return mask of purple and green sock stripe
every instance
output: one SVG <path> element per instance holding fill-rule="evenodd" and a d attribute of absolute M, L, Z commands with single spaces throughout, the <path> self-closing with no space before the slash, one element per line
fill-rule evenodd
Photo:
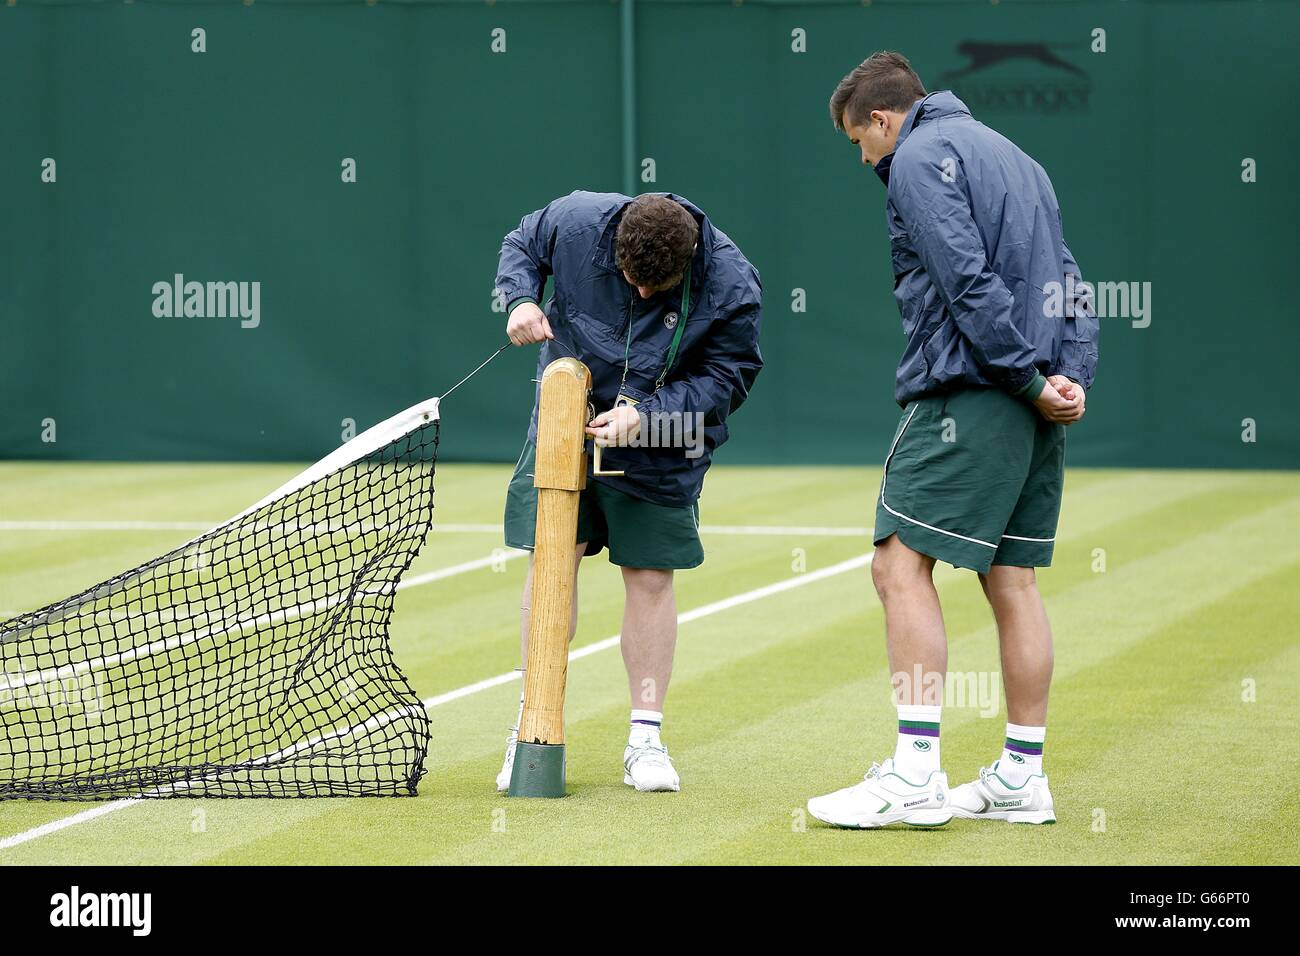
<path fill-rule="evenodd" d="M 1009 752 L 1038 757 L 1042 756 L 1044 743 L 1041 741 L 1027 741 L 1007 736 L 1005 744 L 1005 749 Z"/>
<path fill-rule="evenodd" d="M 914 736 L 921 736 L 938 738 L 940 734 L 940 722 L 908 720 L 899 719 L 899 733 Z"/>

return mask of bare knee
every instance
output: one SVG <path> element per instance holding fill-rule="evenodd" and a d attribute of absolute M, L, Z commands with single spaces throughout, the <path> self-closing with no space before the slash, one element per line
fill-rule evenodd
<path fill-rule="evenodd" d="M 981 574 L 980 579 L 986 594 L 990 595 L 1003 593 L 1012 594 L 1036 590 L 1036 570 L 1031 567 L 1018 567 L 1003 565 L 993 565 L 986 574 Z"/>
<path fill-rule="evenodd" d="M 628 568 L 624 566 L 622 573 L 626 590 L 628 595 L 652 600 L 659 599 L 672 592 L 674 578 L 672 570 Z"/>
<path fill-rule="evenodd" d="M 872 578 L 877 592 L 883 601 L 892 595 L 930 582 L 934 563 L 933 559 L 909 548 L 894 535 L 876 547 L 872 561 Z"/>
<path fill-rule="evenodd" d="M 995 607 L 1000 604 L 1038 598 L 1035 569 L 1031 567 L 1017 567 L 1001 565 L 993 565 L 987 573 L 979 575 L 981 584 L 988 601 Z"/>

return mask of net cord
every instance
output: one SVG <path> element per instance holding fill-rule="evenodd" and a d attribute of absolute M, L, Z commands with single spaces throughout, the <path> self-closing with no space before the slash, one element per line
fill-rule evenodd
<path fill-rule="evenodd" d="M 477 374 L 512 343 L 507 342 L 440 396 L 428 398 L 373 426 L 342 445 L 251 506 L 187 541 L 162 558 L 136 569 L 141 574 L 148 573 L 156 563 L 194 544 L 255 511 L 378 450 L 429 422 L 440 421 L 440 401 Z M 16 640 L 31 632 L 33 628 L 56 621 L 64 614 L 75 609 L 69 602 L 61 602 L 57 606 L 16 616 L 8 621 L 0 620 L 0 643 Z M 129 585 L 136 579 L 136 575 L 128 573 L 96 586 L 80 596 L 90 600 L 100 600 Z"/>
<path fill-rule="evenodd" d="M 416 404 L 362 432 L 248 508 L 212 529 L 216 530 L 308 485 L 378 450 L 427 423 L 440 420 L 440 397 L 433 397 Z"/>

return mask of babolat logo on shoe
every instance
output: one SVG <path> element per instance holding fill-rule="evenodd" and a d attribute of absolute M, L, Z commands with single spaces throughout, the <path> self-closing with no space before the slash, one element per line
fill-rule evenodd
<path fill-rule="evenodd" d="M 135 937 L 148 936 L 151 931 L 151 893 L 109 893 L 83 892 L 74 884 L 68 893 L 56 893 L 51 898 L 50 924 L 54 927 L 129 927 Z"/>
<path fill-rule="evenodd" d="M 922 752 L 926 752 L 932 748 L 928 740 L 919 739 L 919 740 L 914 741 L 913 745 L 915 749 Z"/>
<path fill-rule="evenodd" d="M 1018 800 L 1004 801 L 993 801 L 993 808 L 1013 808 L 1021 806 L 1024 802 L 1023 798 Z"/>
<path fill-rule="evenodd" d="M 1014 753 L 1010 753 L 1009 756 L 1012 761 L 1018 763 L 1025 763 L 1024 758 L 1018 754 Z"/>
<path fill-rule="evenodd" d="M 928 798 L 926 798 L 904 803 L 901 807 L 904 809 L 919 805 L 928 802 Z"/>

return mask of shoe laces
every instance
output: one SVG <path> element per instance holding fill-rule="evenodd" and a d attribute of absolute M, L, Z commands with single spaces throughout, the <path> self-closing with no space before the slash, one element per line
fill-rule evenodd
<path fill-rule="evenodd" d="M 667 748 L 661 745 L 656 746 L 648 741 L 637 745 L 631 745 L 632 751 L 628 756 L 626 763 L 629 768 L 635 763 L 643 761 L 656 766 L 672 767 L 672 758 L 668 755 Z"/>

